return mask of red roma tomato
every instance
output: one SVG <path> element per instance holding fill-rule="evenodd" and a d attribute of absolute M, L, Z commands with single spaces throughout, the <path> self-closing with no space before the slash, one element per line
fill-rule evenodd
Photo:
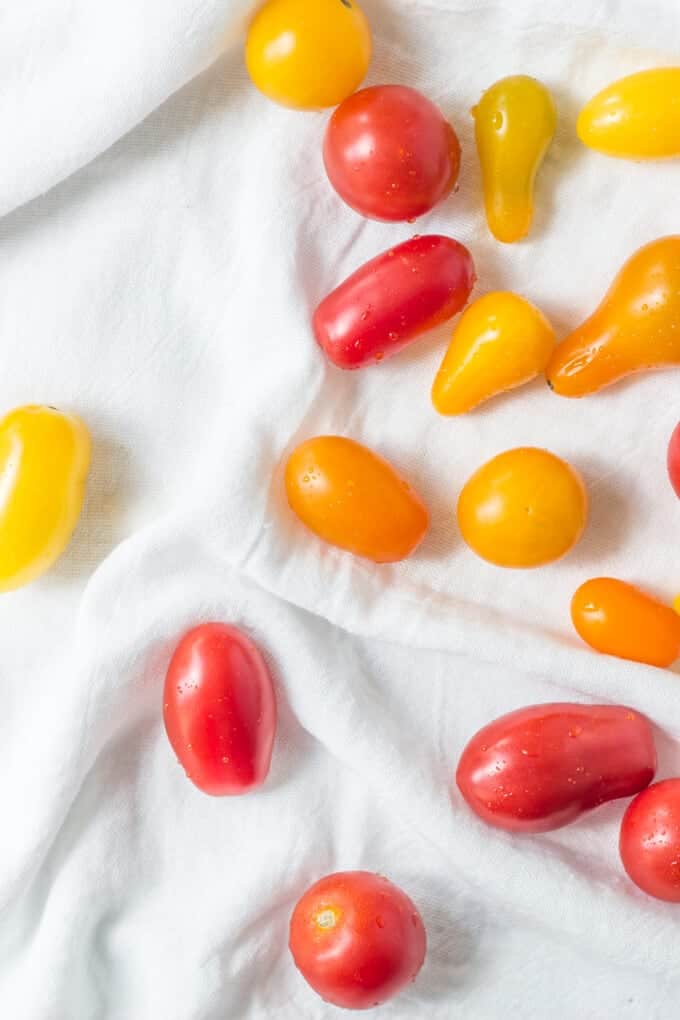
<path fill-rule="evenodd" d="M 414 904 L 404 892 L 385 878 L 369 872 L 355 871 L 326 876 L 309 888 L 296 905 L 291 919 L 289 946 L 297 967 L 311 987 L 327 1002 L 350 1009 L 364 1009 L 384 1003 L 416 978 L 425 957 L 426 933 L 422 920 Z"/>
<path fill-rule="evenodd" d="M 457 769 L 456 781 L 461 793 L 475 814 L 490 825 L 510 831 L 541 832 L 557 829 L 571 822 L 584 812 L 610 800 L 631 796 L 646 787 L 652 780 L 656 769 L 656 754 L 650 725 L 644 716 L 623 706 L 552 703 L 526 707 L 500 717 L 476 733 L 464 750 Z"/>
<path fill-rule="evenodd" d="M 348 205 L 366 217 L 387 221 L 412 220 L 428 212 L 451 192 L 458 178 L 460 162 L 460 147 L 456 134 L 437 106 L 416 90 L 405 86 L 387 85 L 366 88 L 350 96 L 338 107 L 329 121 L 325 136 L 323 152 L 325 166 L 331 184 Z"/>
<path fill-rule="evenodd" d="M 378 256 L 361 267 L 326 297 L 318 306 L 313 316 L 313 328 L 317 340 L 330 360 L 340 368 L 354 369 L 393 355 L 423 333 L 455 315 L 466 303 L 476 278 L 473 261 L 468 250 L 455 240 L 440 235 L 416 236 Z"/>
<path fill-rule="evenodd" d="M 622 821 L 619 846 L 622 862 L 627 873 L 633 882 L 646 893 L 661 900 L 680 903 L 680 779 L 675 778 L 656 783 L 637 796 L 628 807 Z"/>
<path fill-rule="evenodd" d="M 676 427 L 671 437 L 668 449 L 668 455 L 667 459 L 668 471 L 672 486 L 680 499 L 680 422 Z"/>
<path fill-rule="evenodd" d="M 205 793 L 216 796 L 243 794 L 261 785 L 268 775 L 276 726 L 276 705 L 271 677 L 260 651 L 246 635 L 234 627 L 219 623 L 209 623 L 194 628 L 183 637 L 171 660 L 166 677 L 164 693 L 164 721 L 169 740 L 189 779 Z"/>

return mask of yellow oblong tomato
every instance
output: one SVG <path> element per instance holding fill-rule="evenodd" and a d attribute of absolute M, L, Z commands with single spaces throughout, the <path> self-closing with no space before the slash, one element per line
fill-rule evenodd
<path fill-rule="evenodd" d="M 285 467 L 285 484 L 289 505 L 302 522 L 313 532 L 328 543 L 379 563 L 398 561 L 410 555 L 423 539 L 429 524 L 428 511 L 417 494 L 386 460 L 361 444 L 342 436 L 319 436 L 304 442 L 293 451 Z"/>
<path fill-rule="evenodd" d="M 0 420 L 0 591 L 12 590 L 31 582 L 49 569 L 65 549 L 80 516 L 90 459 L 91 443 L 87 428 L 80 419 L 50 407 L 30 405 L 16 409 Z"/>
<path fill-rule="evenodd" d="M 634 159 L 657 159 L 680 155 L 680 67 L 664 67 L 637 72 L 616 81 L 593 97 L 581 110 L 577 123 L 577 135 L 585 145 L 609 156 Z"/>
<path fill-rule="evenodd" d="M 356 90 L 365 76 L 370 62 L 372 45 L 369 25 L 356 0 L 268 0 L 255 16 L 249 28 L 245 52 L 248 71 L 256 87 L 273 101 L 295 109 L 314 110 L 337 105 Z"/>
<path fill-rule="evenodd" d="M 579 397 L 593 393 L 629 375 L 650 369 L 680 365 L 680 235 L 658 239 L 642 247 L 625 263 L 596 311 L 556 347 L 546 372 L 549 385 L 557 394 L 568 397 Z"/>
<path fill-rule="evenodd" d="M 442 415 L 455 415 L 469 411 L 487 399 L 528 382 L 544 371 L 555 345 L 555 335 L 551 325 L 540 310 L 520 296 L 511 292 L 492 292 L 478 299 L 466 309 L 455 328 L 451 342 L 433 383 L 432 398 L 435 409 Z"/>
<path fill-rule="evenodd" d="M 680 656 L 680 616 L 671 608 L 632 585 L 614 578 L 600 577 L 588 581 L 579 587 L 573 597 L 571 607 L 571 616 L 576 631 L 585 642 L 598 651 L 621 658 L 664 668 L 672 665 Z"/>
<path fill-rule="evenodd" d="M 555 133 L 557 118 L 554 102 L 548 89 L 540 81 L 525 75 L 514 75 L 499 80 L 486 91 L 472 111 L 475 122 L 475 137 L 482 175 L 486 216 L 492 234 L 500 241 L 510 243 L 521 240 L 529 231 L 533 216 L 533 194 L 536 174 Z"/>
<path fill-rule="evenodd" d="M 587 520 L 587 495 L 582 479 L 573 467 L 549 451 L 530 447 L 507 450 L 486 463 L 470 478 L 461 491 L 457 508 L 458 523 L 463 539 L 478 556 L 498 566 L 520 568 L 538 567 L 558 559 L 567 553 L 580 538 Z"/>

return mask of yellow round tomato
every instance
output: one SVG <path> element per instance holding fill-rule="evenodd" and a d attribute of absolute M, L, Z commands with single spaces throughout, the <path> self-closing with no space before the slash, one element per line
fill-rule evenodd
<path fill-rule="evenodd" d="M 557 560 L 571 549 L 582 534 L 587 518 L 587 497 L 584 485 L 578 473 L 567 463 L 548 451 L 535 448 L 519 448 L 502 453 L 483 465 L 467 482 L 460 494 L 457 511 L 460 530 L 465 541 L 480 557 L 499 566 L 524 568 L 535 567 Z"/>
<path fill-rule="evenodd" d="M 258 89 L 275 102 L 298 109 L 313 110 L 337 105 L 357 89 L 366 74 L 371 59 L 371 35 L 367 20 L 355 0 L 269 0 L 254 17 L 249 30 L 246 45 L 246 64 L 251 78 Z"/>
<path fill-rule="evenodd" d="M 386 460 L 364 446 L 348 438 L 337 436 L 318 436 L 303 443 L 292 452 L 285 469 L 285 486 L 290 507 L 307 527 L 326 542 L 379 563 L 399 561 L 411 554 L 425 536 L 429 521 L 427 510 L 417 494 Z"/>
<path fill-rule="evenodd" d="M 0 591 L 12 590 L 31 582 L 49 569 L 66 547 L 80 515 L 90 460 L 91 443 L 87 428 L 79 418 L 44 406 L 25 406 L 13 411 L 0 421 Z"/>

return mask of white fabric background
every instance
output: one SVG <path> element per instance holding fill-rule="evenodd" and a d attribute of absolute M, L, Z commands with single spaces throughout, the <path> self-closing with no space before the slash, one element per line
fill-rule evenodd
<path fill-rule="evenodd" d="M 577 644 L 568 621 L 568 600 L 579 582 L 601 572 L 627 577 L 671 598 L 680 588 L 680 507 L 664 476 L 665 445 L 680 414 L 678 373 L 651 375 L 581 402 L 560 401 L 540 382 L 460 420 L 441 420 L 430 407 L 429 392 L 449 327 L 378 368 L 345 375 L 324 363 L 309 334 L 309 313 L 321 296 L 364 260 L 410 235 L 410 228 L 365 222 L 336 199 L 323 174 L 319 147 L 326 115 L 293 113 L 271 105 L 250 86 L 238 42 L 248 2 L 224 0 L 26 0 L 0 9 L 0 211 L 0 408 L 41 400 L 80 412 L 94 432 L 94 460 L 85 513 L 68 553 L 45 580 L 0 600 L 0 805 L 0 1012 L 14 1020 L 314 1020 L 342 1015 L 316 998 L 293 968 L 286 949 L 288 916 L 298 895 L 322 873 L 356 866 L 384 872 L 413 895 L 429 929 L 429 956 L 417 984 L 379 1013 L 385 1020 L 534 1018 L 668 1020 L 677 1017 L 680 910 L 639 895 L 623 877 L 615 846 L 623 805 L 608 805 L 567 830 L 531 838 L 512 838 L 483 827 L 449 791 L 457 758 L 468 737 L 487 720 L 522 704 L 559 699 L 624 701 L 647 713 L 657 726 L 661 776 L 680 773 L 680 676 L 596 656 Z M 563 333 L 591 310 L 623 260 L 643 242 L 680 229 L 677 164 L 639 166 L 607 160 L 578 147 L 573 128 L 576 109 L 593 91 L 629 70 L 678 60 L 680 21 L 675 0 L 514 0 L 364 0 L 376 37 L 370 81 L 418 85 L 450 115 L 464 145 L 461 190 L 414 229 L 447 232 L 471 246 L 483 290 L 513 287 L 540 305 Z M 169 654 L 184 628 L 212 617 L 243 625 L 267 650 L 277 681 L 280 725 L 270 780 L 260 793 L 243 799 L 212 800 L 190 786 L 169 750 L 161 719 L 161 689 Z M 291 518 L 282 495 L 280 461 L 297 441 L 325 430 L 348 434 L 387 454 L 416 485 L 432 509 L 432 532 L 411 562 L 378 568 L 322 546 Z M 534 572 L 502 572 L 476 559 L 456 535 L 455 495 L 471 471 L 495 452 L 524 443 L 548 446 L 584 471 L 593 501 L 590 528 L 578 549 L 562 563 Z M 561 124 L 538 182 L 536 223 L 529 242 L 507 248 L 492 241 L 483 219 L 469 108 L 489 83 L 517 70 L 539 76 L 555 91 Z"/>

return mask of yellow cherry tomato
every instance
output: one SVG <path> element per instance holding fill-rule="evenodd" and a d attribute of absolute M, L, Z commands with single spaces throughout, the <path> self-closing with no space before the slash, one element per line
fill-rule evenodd
<path fill-rule="evenodd" d="M 674 610 L 630 584 L 614 578 L 600 577 L 588 581 L 579 587 L 573 597 L 571 607 L 572 620 L 577 633 L 585 642 L 598 651 L 621 658 L 664 668 L 672 665 L 680 656 L 680 618 Z"/>
<path fill-rule="evenodd" d="M 523 75 L 515 75 L 500 80 L 487 90 L 472 111 L 475 122 L 475 137 L 482 175 L 486 215 L 491 232 L 500 241 L 508 243 L 518 241 L 528 233 L 533 215 L 533 193 L 536 174 L 555 133 L 557 118 L 555 106 L 549 90 L 536 79 Z"/>
<path fill-rule="evenodd" d="M 91 444 L 87 428 L 79 418 L 44 406 L 25 406 L 12 411 L 0 421 L 0 592 L 15 589 L 32 581 L 48 570 L 66 548 L 80 514 L 90 459 Z"/>
<path fill-rule="evenodd" d="M 432 399 L 435 409 L 442 415 L 454 415 L 466 412 L 493 396 L 526 383 L 544 371 L 555 344 L 554 330 L 541 311 L 523 298 L 511 292 L 492 292 L 478 299 L 466 309 L 455 328 L 451 342 L 433 384 Z"/>
<path fill-rule="evenodd" d="M 337 105 L 356 90 L 365 76 L 371 59 L 371 35 L 367 20 L 355 0 L 269 0 L 254 17 L 249 30 L 246 45 L 246 64 L 251 78 L 258 89 L 275 102 L 298 109 L 313 110 Z"/>
<path fill-rule="evenodd" d="M 673 607 L 676 613 L 680 614 L 680 594 L 674 599 L 673 606 Z"/>
<path fill-rule="evenodd" d="M 285 486 L 290 507 L 307 527 L 326 542 L 380 563 L 402 560 L 413 552 L 426 533 L 429 521 L 427 510 L 417 494 L 386 460 L 355 441 L 339 436 L 319 436 L 304 442 L 293 451 L 285 468 Z"/>
<path fill-rule="evenodd" d="M 459 527 L 464 540 L 480 557 L 499 566 L 520 568 L 535 567 L 557 560 L 570 550 L 582 534 L 587 518 L 587 494 L 580 475 L 567 463 L 548 451 L 535 448 L 517 448 L 500 454 L 481 467 L 467 482 L 460 494 L 457 511 Z"/>
<path fill-rule="evenodd" d="M 585 145 L 609 156 L 634 159 L 655 159 L 680 155 L 680 67 L 667 67 L 638 72 L 618 80 L 593 97 L 581 110 L 577 123 L 577 135 Z"/>
<path fill-rule="evenodd" d="M 548 383 L 557 394 L 568 397 L 579 397 L 593 393 L 629 375 L 650 369 L 680 365 L 680 235 L 661 238 L 642 247 L 625 263 L 596 311 L 556 347 L 546 370 Z"/>

